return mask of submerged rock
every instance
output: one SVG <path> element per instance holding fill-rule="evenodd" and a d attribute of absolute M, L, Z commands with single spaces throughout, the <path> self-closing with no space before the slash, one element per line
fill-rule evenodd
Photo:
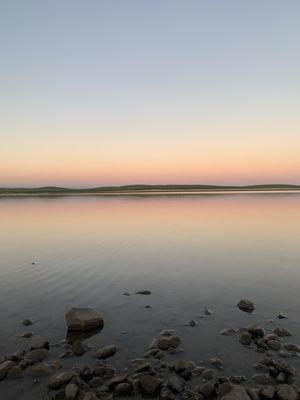
<path fill-rule="evenodd" d="M 15 366 L 15 363 L 13 361 L 9 360 L 5 361 L 0 364 L 0 380 L 4 379 L 9 371 Z"/>
<path fill-rule="evenodd" d="M 237 305 L 238 308 L 243 311 L 248 313 L 252 313 L 254 311 L 255 307 L 253 302 L 247 299 L 242 299 Z"/>
<path fill-rule="evenodd" d="M 32 320 L 28 318 L 27 318 L 23 320 L 22 319 L 22 324 L 26 326 L 32 325 L 34 323 L 33 320 Z"/>
<path fill-rule="evenodd" d="M 273 332 L 275 334 L 279 337 L 289 337 L 294 335 L 291 332 L 284 328 L 280 328 L 278 327 L 274 329 Z"/>
<path fill-rule="evenodd" d="M 134 294 L 145 295 L 150 295 L 153 293 L 149 290 L 140 290 L 142 291 L 138 291 Z"/>
<path fill-rule="evenodd" d="M 288 318 L 288 314 L 285 312 L 279 312 L 277 316 L 279 319 L 284 319 Z"/>
<path fill-rule="evenodd" d="M 95 356 L 96 357 L 100 359 L 104 359 L 108 358 L 112 356 L 116 353 L 117 348 L 116 345 L 109 345 L 107 346 L 106 346 L 97 350 L 94 354 Z"/>
<path fill-rule="evenodd" d="M 101 316 L 99 312 L 91 308 L 72 308 L 66 313 L 66 317 L 67 325 L 69 330 L 82 331 L 90 330 L 98 328 L 102 328 L 104 325 L 104 320 L 102 316 Z"/>
<path fill-rule="evenodd" d="M 236 334 L 236 330 L 232 328 L 225 328 L 227 329 L 223 329 L 220 333 L 221 335 L 226 336 L 232 336 Z"/>

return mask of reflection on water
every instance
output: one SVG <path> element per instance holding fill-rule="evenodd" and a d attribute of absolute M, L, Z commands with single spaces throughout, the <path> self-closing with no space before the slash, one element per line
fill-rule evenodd
<path fill-rule="evenodd" d="M 163 328 L 175 328 L 184 339 L 184 357 L 206 360 L 210 355 L 222 357 L 233 371 L 240 372 L 240 359 L 236 353 L 236 343 L 219 336 L 219 330 L 228 327 L 237 327 L 258 321 L 271 330 L 270 319 L 274 319 L 279 310 L 288 311 L 289 319 L 277 323 L 294 331 L 296 340 L 300 341 L 299 296 L 300 274 L 300 194 L 233 195 L 133 197 L 0 198 L 0 273 L 1 355 L 8 349 L 23 348 L 25 341 L 15 337 L 24 331 L 20 320 L 29 316 L 36 321 L 33 327 L 36 333 L 45 334 L 52 343 L 64 339 L 66 331 L 64 312 L 71 306 L 86 306 L 98 308 L 104 315 L 106 322 L 103 331 L 86 340 L 90 346 L 116 343 L 120 348 L 118 359 L 139 357 L 144 352 L 152 337 Z M 256 301 L 257 310 L 249 317 L 234 306 L 244 296 Z M 239 357 L 246 357 L 245 368 L 255 360 L 254 355 L 241 347 Z M 213 316 L 199 319 L 204 307 L 213 308 Z M 188 328 L 183 325 L 192 318 L 199 322 L 196 328 Z M 152 290 L 152 296 L 133 295 L 137 290 Z M 122 296 L 125 291 L 131 292 L 132 296 Z M 145 309 L 145 304 L 150 304 L 153 308 Z"/>

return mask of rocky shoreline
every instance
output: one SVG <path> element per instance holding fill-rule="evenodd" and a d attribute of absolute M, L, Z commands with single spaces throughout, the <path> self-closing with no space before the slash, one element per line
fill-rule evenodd
<path fill-rule="evenodd" d="M 0 358 L 0 386 L 5 387 L 6 380 L 19 379 L 25 376 L 37 383 L 45 384 L 43 400 L 95 400 L 99 399 L 110 400 L 120 397 L 149 397 L 164 400 L 173 400 L 177 399 L 188 400 L 300 400 L 300 378 L 297 371 L 286 360 L 300 357 L 300 346 L 292 342 L 293 333 L 283 327 L 276 327 L 269 333 L 261 325 L 251 325 L 237 329 L 225 328 L 221 331 L 220 335 L 236 338 L 237 346 L 245 346 L 258 354 L 258 359 L 253 368 L 252 376 L 237 375 L 225 376 L 223 372 L 224 361 L 217 357 L 211 358 L 208 365 L 180 358 L 184 344 L 175 330 L 164 329 L 150 344 L 141 358 L 129 360 L 126 368 L 119 370 L 112 365 L 113 361 L 118 355 L 118 347 L 113 343 L 104 347 L 93 349 L 86 347 L 82 338 L 92 335 L 101 330 L 105 323 L 104 318 L 96 310 L 72 308 L 66 314 L 68 332 L 67 339 L 53 345 L 48 340 L 29 331 L 23 333 L 22 337 L 31 342 L 25 349 Z M 252 313 L 255 309 L 254 303 L 243 298 L 236 306 L 243 312 Z M 85 353 L 90 353 L 96 360 L 90 365 L 80 365 L 78 361 Z M 26 326 L 31 326 L 35 322 L 27 318 L 21 322 Z M 53 349 L 60 349 L 61 353 L 53 359 Z M 288 318 L 286 313 L 279 312 L 278 319 Z M 186 324 L 191 327 L 196 326 L 196 322 L 192 320 Z M 203 311 L 207 315 L 213 314 L 209 308 Z M 64 359 L 75 360 L 66 365 Z M 149 290 L 137 294 L 152 294 Z"/>

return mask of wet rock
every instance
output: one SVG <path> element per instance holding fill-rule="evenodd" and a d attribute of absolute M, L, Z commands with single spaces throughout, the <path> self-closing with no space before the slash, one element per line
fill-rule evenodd
<path fill-rule="evenodd" d="M 269 348 L 274 351 L 277 351 L 281 349 L 281 343 L 279 341 L 275 340 L 269 340 L 267 343 Z"/>
<path fill-rule="evenodd" d="M 28 318 L 27 318 L 23 320 L 22 319 L 22 324 L 26 326 L 32 325 L 34 322 L 34 321 Z"/>
<path fill-rule="evenodd" d="M 115 388 L 115 392 L 119 395 L 126 395 L 130 394 L 132 388 L 131 387 L 130 383 L 122 382 L 124 383 L 119 383 Z"/>
<path fill-rule="evenodd" d="M 128 374 L 124 373 L 118 373 L 120 374 L 116 374 L 105 384 L 111 389 L 115 387 L 119 384 L 122 383 L 127 380 L 128 376 Z"/>
<path fill-rule="evenodd" d="M 87 392 L 89 393 L 85 393 L 82 398 L 82 400 L 99 400 L 95 393 L 91 392 Z"/>
<path fill-rule="evenodd" d="M 150 363 L 145 361 L 141 361 L 141 362 L 136 363 L 134 367 L 134 369 L 136 373 L 143 372 L 151 370 L 151 365 Z"/>
<path fill-rule="evenodd" d="M 227 329 L 223 329 L 220 333 L 221 335 L 226 336 L 232 336 L 236 334 L 236 330 L 232 328 L 225 328 Z"/>
<path fill-rule="evenodd" d="M 150 305 L 145 305 L 144 308 L 147 309 L 151 309 L 153 307 Z"/>
<path fill-rule="evenodd" d="M 293 387 L 289 385 L 285 384 L 282 384 L 278 386 L 277 391 L 277 396 L 279 400 L 297 400 L 298 397 L 297 393 Z"/>
<path fill-rule="evenodd" d="M 247 330 L 251 335 L 253 340 L 255 340 L 259 338 L 263 338 L 265 336 L 265 332 L 264 328 L 259 325 L 251 325 L 253 326 L 249 326 L 246 328 Z"/>
<path fill-rule="evenodd" d="M 112 356 L 116 353 L 117 347 L 114 345 L 109 345 L 107 346 L 106 346 L 97 350 L 94 354 L 98 359 L 104 359 L 108 358 Z"/>
<path fill-rule="evenodd" d="M 172 391 L 168 388 L 167 387 L 163 387 L 161 390 L 160 395 L 160 400 L 175 400 L 176 398 Z"/>
<path fill-rule="evenodd" d="M 128 292 L 124 292 L 123 295 L 126 296 L 130 296 L 130 293 Z"/>
<path fill-rule="evenodd" d="M 153 293 L 149 290 L 140 290 L 142 291 L 138 291 L 134 294 L 145 295 L 150 295 Z"/>
<path fill-rule="evenodd" d="M 274 398 L 275 394 L 275 388 L 272 386 L 268 386 L 264 388 L 263 388 L 260 393 L 260 397 L 264 400 L 270 400 Z"/>
<path fill-rule="evenodd" d="M 256 383 L 258 384 L 267 385 L 272 385 L 276 384 L 276 380 L 268 374 L 256 374 L 252 376 L 251 380 Z"/>
<path fill-rule="evenodd" d="M 219 397 L 217 397 L 221 400 L 251 400 L 245 388 L 241 386 L 228 383 L 223 383 L 219 388 Z"/>
<path fill-rule="evenodd" d="M 30 368 L 29 375 L 34 378 L 39 378 L 49 376 L 51 373 L 51 371 L 49 367 L 44 363 L 38 363 L 36 364 L 35 364 Z"/>
<path fill-rule="evenodd" d="M 288 318 L 288 314 L 285 312 L 279 312 L 277 316 L 279 319 L 284 319 Z"/>
<path fill-rule="evenodd" d="M 273 332 L 275 334 L 279 337 L 289 337 L 294 335 L 291 332 L 284 328 L 280 328 L 278 327 L 274 329 Z"/>
<path fill-rule="evenodd" d="M 102 316 L 101 316 L 99 312 L 91 308 L 72 308 L 66 313 L 66 317 L 67 325 L 69 330 L 81 331 L 85 331 L 104 327 L 104 320 Z"/>
<path fill-rule="evenodd" d="M 93 388 L 101 387 L 103 384 L 103 379 L 102 379 L 99 377 L 96 377 L 92 378 L 89 382 L 90 387 Z"/>
<path fill-rule="evenodd" d="M 220 369 L 223 369 L 223 363 L 221 359 L 220 358 L 212 357 L 214 358 L 210 358 L 209 361 L 210 364 Z"/>
<path fill-rule="evenodd" d="M 177 376 L 173 376 L 168 380 L 167 385 L 171 390 L 172 392 L 176 394 L 180 393 L 184 390 L 185 386 L 184 382 Z"/>
<path fill-rule="evenodd" d="M 157 345 L 159 349 L 163 350 L 167 350 L 172 347 L 175 348 L 181 343 L 181 338 L 178 336 L 174 334 L 173 334 L 169 336 L 162 336 L 158 337 L 157 341 Z"/>
<path fill-rule="evenodd" d="M 54 369 L 60 369 L 62 368 L 62 364 L 60 360 L 53 360 L 51 363 L 51 367 Z"/>
<path fill-rule="evenodd" d="M 298 345 L 287 343 L 288 344 L 284 344 L 284 348 L 288 351 L 299 353 L 300 351 L 300 346 Z"/>
<path fill-rule="evenodd" d="M 205 308 L 204 310 L 204 314 L 210 316 L 213 314 L 212 310 L 208 308 Z"/>
<path fill-rule="evenodd" d="M 212 381 L 217 379 L 217 375 L 216 371 L 215 371 L 212 369 L 204 369 L 202 373 L 202 377 L 207 381 Z"/>
<path fill-rule="evenodd" d="M 205 398 L 213 395 L 215 390 L 215 386 L 211 383 L 207 383 L 200 385 L 198 388 L 198 392 L 202 394 Z"/>
<path fill-rule="evenodd" d="M 250 345 L 252 341 L 252 337 L 250 333 L 247 331 L 241 331 L 239 335 L 239 342 L 244 345 Z"/>
<path fill-rule="evenodd" d="M 40 348 L 44 348 L 48 350 L 49 350 L 50 346 L 49 347 L 49 342 L 42 337 L 38 335 L 33 335 L 31 339 L 31 344 L 30 346 L 31 350 L 39 349 Z"/>
<path fill-rule="evenodd" d="M 21 367 L 17 366 L 13 366 L 8 372 L 6 376 L 6 378 L 11 379 L 18 379 L 22 377 L 23 373 L 23 371 Z"/>
<path fill-rule="evenodd" d="M 254 311 L 255 307 L 253 302 L 247 299 L 242 299 L 237 305 L 238 308 L 243 311 L 248 313 L 252 313 Z"/>
<path fill-rule="evenodd" d="M 276 378 L 277 382 L 281 383 L 285 383 L 286 381 L 286 375 L 282 372 L 280 372 L 277 376 Z"/>
<path fill-rule="evenodd" d="M 48 384 L 51 389 L 55 389 L 66 384 L 70 382 L 73 376 L 73 373 L 70 371 L 65 371 L 67 372 L 62 372 L 54 375 L 50 377 Z"/>
<path fill-rule="evenodd" d="M 75 356 L 82 356 L 86 351 L 85 347 L 84 347 L 80 341 L 81 340 L 75 340 L 72 346 L 72 351 Z"/>
<path fill-rule="evenodd" d="M 26 331 L 28 332 L 24 332 L 21 336 L 23 338 L 29 338 L 33 336 L 33 332 L 31 331 Z"/>
<path fill-rule="evenodd" d="M 41 349 L 36 349 L 29 352 L 27 355 L 28 358 L 33 360 L 42 361 L 46 360 L 49 356 L 50 355 L 49 351 L 43 348 L 39 348 Z"/>
<path fill-rule="evenodd" d="M 71 383 L 67 385 L 65 389 L 65 394 L 66 400 L 72 400 L 76 399 L 77 395 L 79 390 L 77 385 L 73 383 Z"/>
<path fill-rule="evenodd" d="M 159 379 L 150 375 L 146 374 L 139 378 L 139 385 L 141 393 L 145 395 L 151 396 L 155 395 L 158 391 L 161 385 L 162 381 Z"/>
<path fill-rule="evenodd" d="M 196 327 L 197 325 L 196 321 L 192 320 L 191 320 L 185 324 L 187 325 L 185 326 Z"/>

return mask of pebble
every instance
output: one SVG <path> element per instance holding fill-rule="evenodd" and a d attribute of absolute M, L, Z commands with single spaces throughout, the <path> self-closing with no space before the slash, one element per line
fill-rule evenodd
<path fill-rule="evenodd" d="M 33 320 L 32 320 L 28 318 L 27 318 L 23 320 L 22 319 L 22 323 L 24 326 L 28 326 L 33 324 L 34 323 Z"/>
<path fill-rule="evenodd" d="M 288 314 L 285 312 L 279 312 L 277 316 L 279 319 L 284 319 L 288 318 Z"/>
<path fill-rule="evenodd" d="M 106 346 L 97 350 L 94 354 L 95 356 L 96 357 L 100 359 L 104 359 L 108 358 L 112 356 L 116 353 L 117 348 L 116 345 L 109 345 L 107 346 Z"/>

